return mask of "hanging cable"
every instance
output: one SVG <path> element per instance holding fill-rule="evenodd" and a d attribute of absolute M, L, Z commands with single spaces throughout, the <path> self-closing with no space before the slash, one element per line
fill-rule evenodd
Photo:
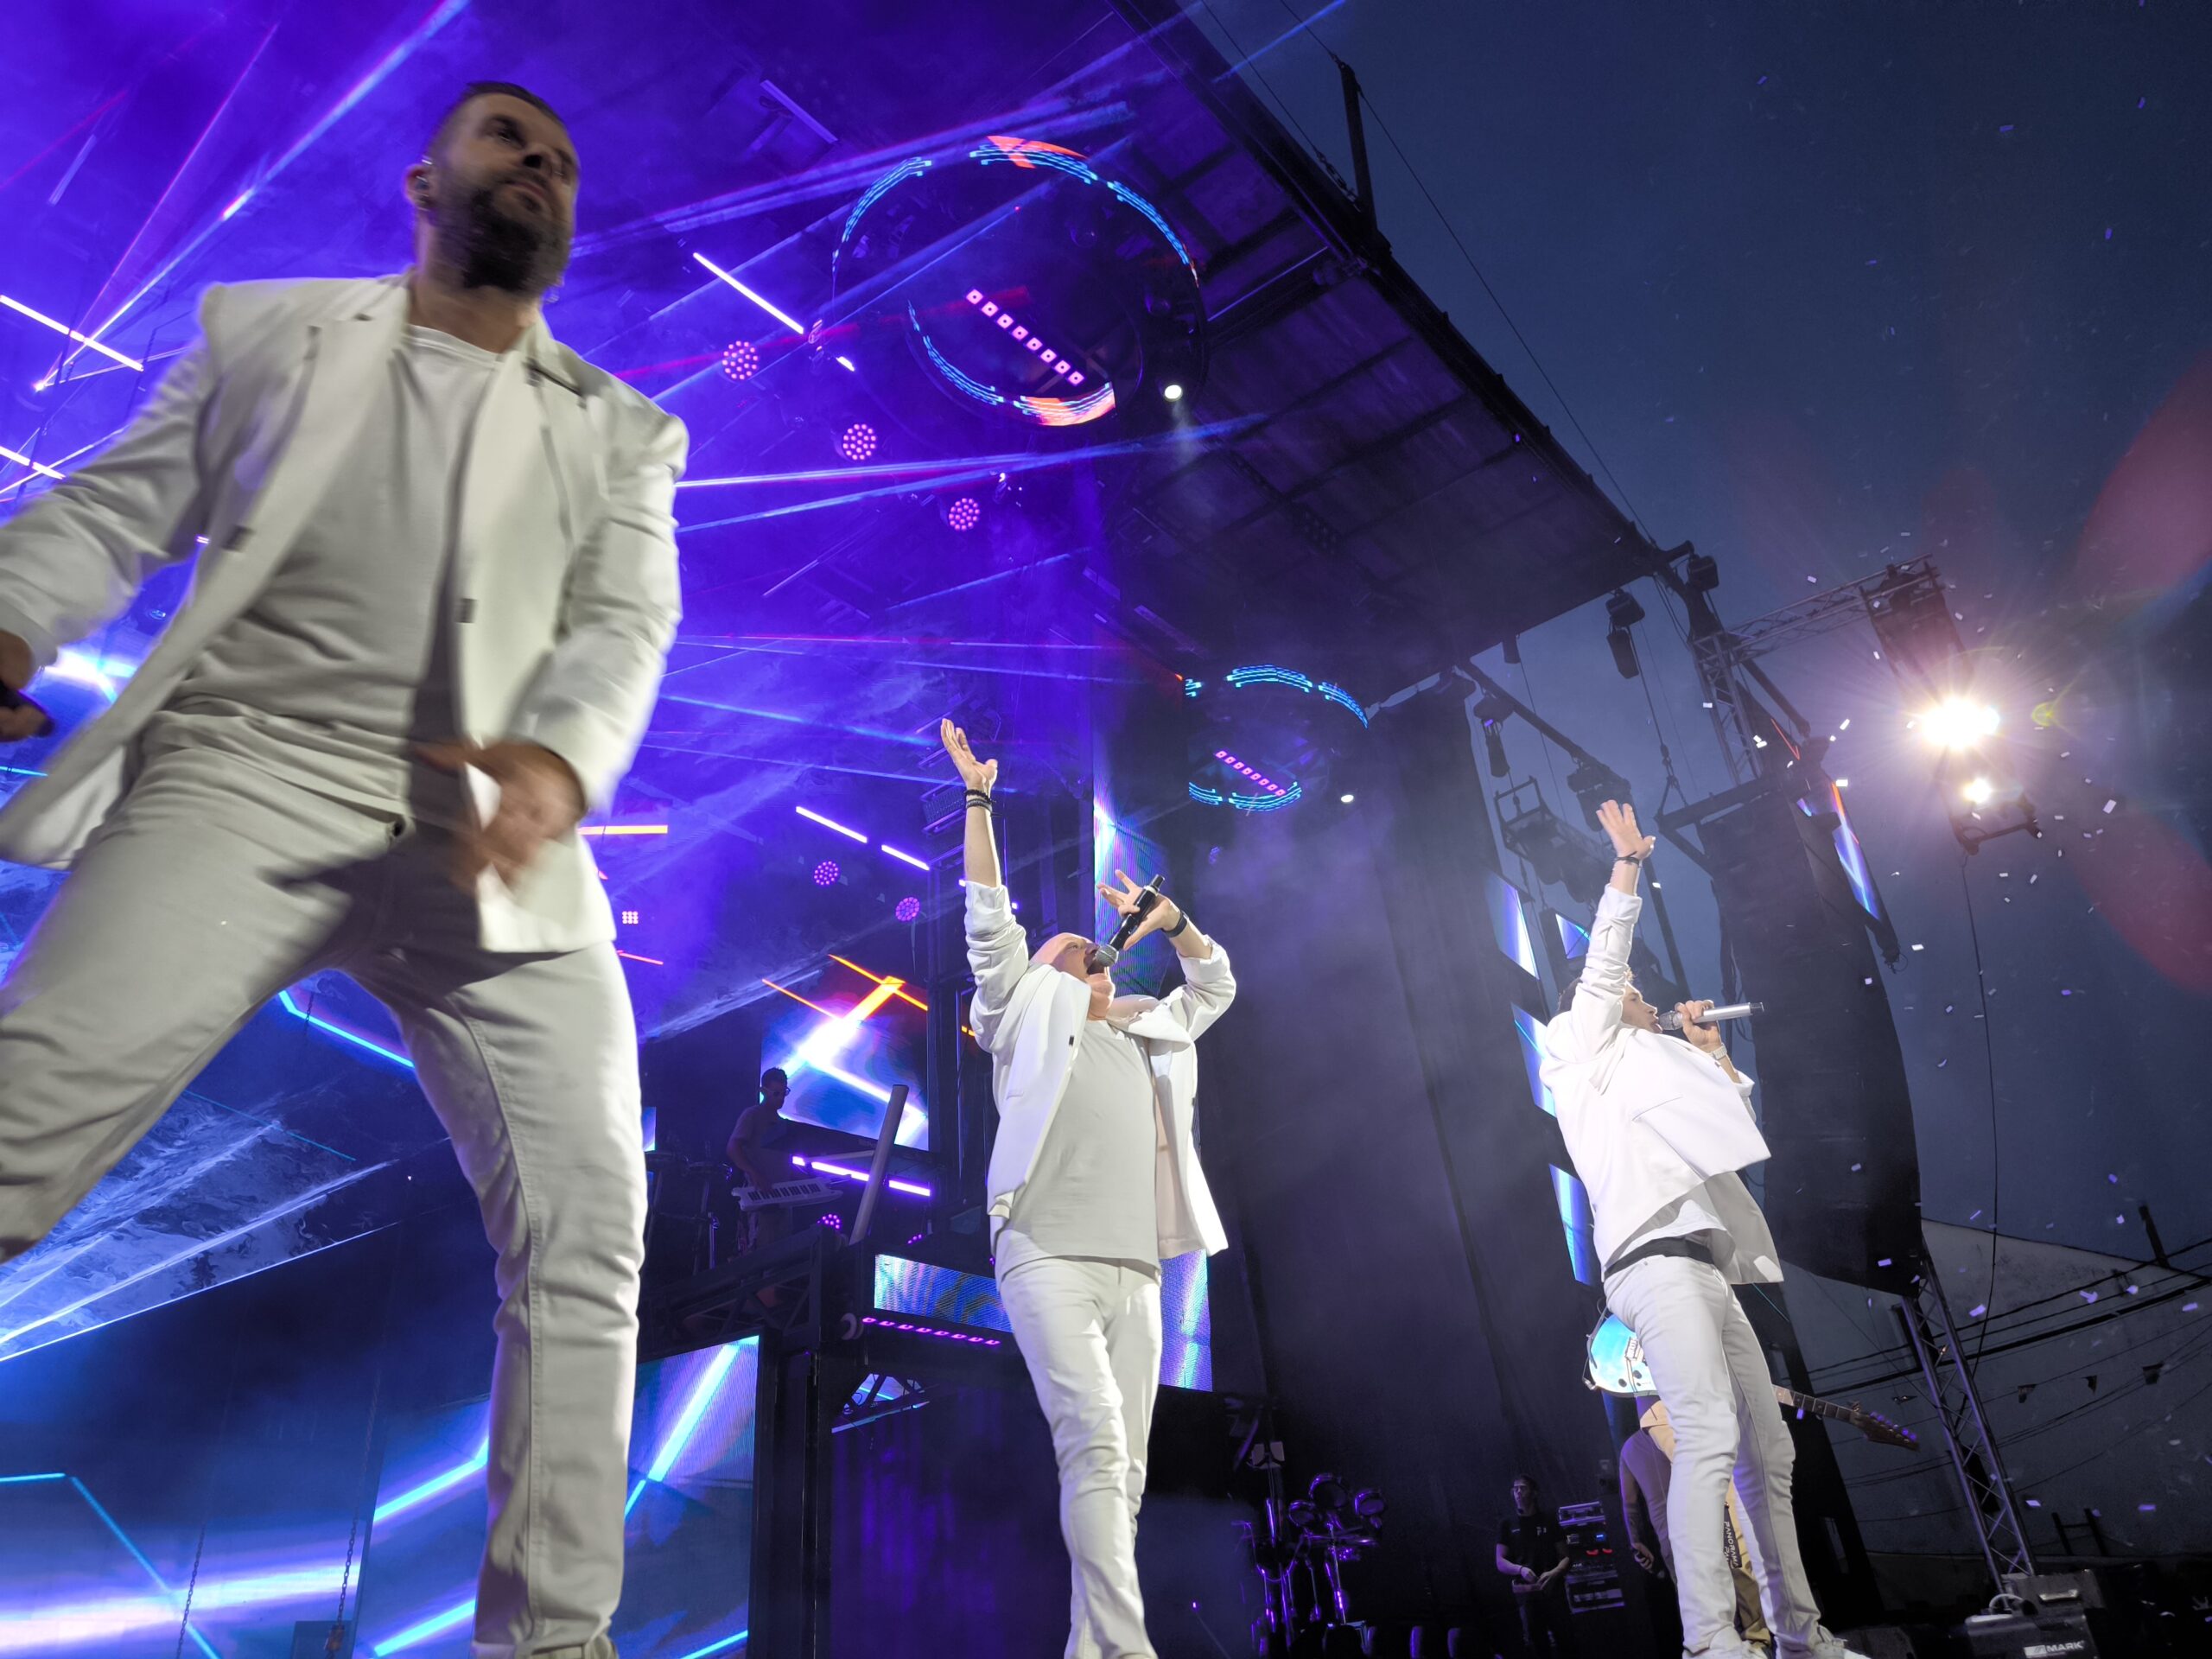
<path fill-rule="evenodd" d="M 1992 1173 L 1990 1210 L 1990 1267 L 1987 1285 L 1982 1304 L 1985 1315 L 1968 1373 L 1970 1378 L 1977 1374 L 1989 1326 L 1987 1313 L 1993 1299 L 2002 1235 L 1999 1232 L 2001 1164 L 1999 1097 L 1994 1071 L 1993 1039 L 1989 1017 L 1986 971 L 1968 874 L 1967 854 L 1961 852 L 1959 867 L 1965 910 L 1969 929 L 1984 1044 L 1988 1096 Z"/>

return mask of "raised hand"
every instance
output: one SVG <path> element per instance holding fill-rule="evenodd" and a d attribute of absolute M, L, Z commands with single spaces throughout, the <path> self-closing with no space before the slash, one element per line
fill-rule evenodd
<path fill-rule="evenodd" d="M 1115 871 L 1120 887 L 1102 882 L 1097 888 L 1100 896 L 1120 915 L 1125 917 L 1135 912 L 1143 899 L 1146 888 L 1123 871 Z M 1150 909 L 1128 943 L 1129 948 L 1150 933 L 1174 924 L 1180 915 L 1175 906 L 1162 893 Z"/>
<path fill-rule="evenodd" d="M 1656 838 L 1641 833 L 1632 806 L 1606 800 L 1598 806 L 1597 816 L 1600 828 L 1608 835 L 1617 855 L 1637 858 L 1648 856 L 1656 846 Z"/>
<path fill-rule="evenodd" d="M 1000 765 L 997 760 L 980 761 L 975 756 L 964 729 L 956 727 L 948 716 L 941 721 L 940 736 L 945 751 L 952 760 L 965 785 L 988 794 L 995 791 Z"/>

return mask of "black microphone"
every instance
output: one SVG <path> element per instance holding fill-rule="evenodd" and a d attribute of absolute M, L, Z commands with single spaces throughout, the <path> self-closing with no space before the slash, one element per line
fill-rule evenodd
<path fill-rule="evenodd" d="M 1711 1025 L 1723 1021 L 1745 1018 L 1764 1013 L 1764 1002 L 1747 1001 L 1714 1007 L 1698 1017 L 1696 1022 L 1700 1025 Z M 1656 1014 L 1658 1029 L 1668 1032 L 1679 1032 L 1683 1027 L 1683 1020 L 1677 1012 L 1670 1010 Z"/>
<path fill-rule="evenodd" d="M 1124 915 L 1109 942 L 1095 946 L 1092 954 L 1092 971 L 1114 965 L 1140 926 L 1163 897 L 1165 875 L 1157 876 L 1140 893 L 1135 908 Z"/>

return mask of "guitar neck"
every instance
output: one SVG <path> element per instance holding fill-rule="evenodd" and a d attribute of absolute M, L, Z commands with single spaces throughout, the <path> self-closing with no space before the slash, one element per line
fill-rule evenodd
<path fill-rule="evenodd" d="M 1843 1406 L 1777 1384 L 1776 1392 L 1778 1401 L 1786 1407 L 1813 1415 L 1862 1427 L 1864 1414 L 1856 1408 Z"/>

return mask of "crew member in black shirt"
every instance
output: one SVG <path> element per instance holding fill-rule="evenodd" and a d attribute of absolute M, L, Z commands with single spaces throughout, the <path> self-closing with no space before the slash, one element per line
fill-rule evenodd
<path fill-rule="evenodd" d="M 1512 1494 L 1516 1514 L 1501 1522 L 1496 1552 L 1497 1568 L 1512 1580 L 1527 1652 L 1544 1659 L 1549 1655 L 1571 1659 L 1574 1649 L 1563 1581 L 1568 1567 L 1562 1534 L 1554 1519 L 1537 1510 L 1535 1482 L 1523 1474 L 1514 1478 Z"/>

